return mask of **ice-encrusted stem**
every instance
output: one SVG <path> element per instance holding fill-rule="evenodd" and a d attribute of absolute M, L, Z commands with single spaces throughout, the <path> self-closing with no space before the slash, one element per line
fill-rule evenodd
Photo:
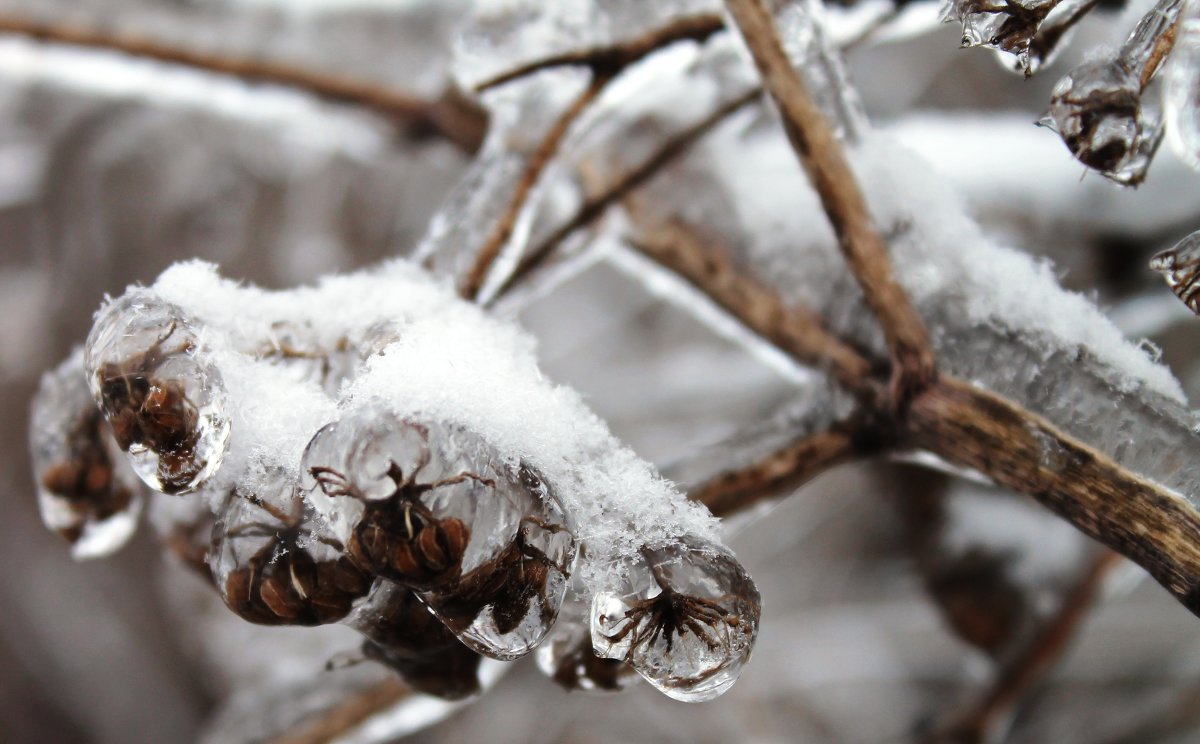
<path fill-rule="evenodd" d="M 525 254 L 514 270 L 492 297 L 493 302 L 533 276 L 568 237 L 597 220 L 611 207 L 617 204 L 626 196 L 643 185 L 667 166 L 688 151 L 690 147 L 736 112 L 754 102 L 760 96 L 760 90 L 752 89 L 724 103 L 706 117 L 668 139 L 643 162 L 618 178 L 607 187 L 585 200 L 571 218 Z"/>
<path fill-rule="evenodd" d="M 266 744 L 325 744 L 353 731 L 373 717 L 400 703 L 414 693 L 398 679 L 390 678 L 363 690 L 359 690 L 339 701 L 337 705 L 314 716 L 303 720 L 290 729 L 268 740 Z"/>
<path fill-rule="evenodd" d="M 1090 562 L 1077 583 L 1065 594 L 1057 611 L 1045 621 L 1035 634 L 1002 665 L 992 683 L 980 696 L 961 712 L 926 738 L 926 744 L 962 744 L 995 741 L 998 733 L 1009 723 L 1027 693 L 1053 670 L 1076 636 L 1101 590 L 1104 581 L 1120 557 L 1111 551 L 1102 549 Z"/>
<path fill-rule="evenodd" d="M 20 36 L 43 42 L 111 51 L 130 56 L 237 78 L 250 82 L 285 86 L 304 91 L 326 100 L 364 107 L 396 123 L 412 136 L 436 135 L 452 142 L 467 152 L 474 152 L 480 145 L 486 126 L 486 116 L 476 107 L 452 91 L 447 91 L 440 99 L 433 100 L 370 83 L 267 60 L 194 51 L 147 37 L 110 33 L 68 23 L 50 23 L 0 14 L 0 34 Z"/>
<path fill-rule="evenodd" d="M 771 16 L 761 0 L 726 0 L 727 8 L 737 24 L 755 62 L 767 91 L 778 106 L 786 135 L 818 195 L 838 240 L 839 247 L 875 315 L 879 318 L 893 363 L 891 387 L 892 405 L 902 411 L 911 398 L 936 379 L 936 361 L 924 323 L 893 274 L 885 240 L 874 225 L 863 194 L 850 167 L 838 137 L 785 52 Z"/>
<path fill-rule="evenodd" d="M 504 212 L 476 254 L 475 259 L 459 290 L 461 297 L 475 301 L 490 271 L 512 234 L 519 217 L 539 178 L 553 159 L 570 128 L 603 91 L 611 79 L 610 74 L 596 75 L 554 123 L 530 157 L 515 187 L 513 196 Z"/>
<path fill-rule="evenodd" d="M 904 442 L 939 456 L 953 465 L 978 471 L 999 484 L 1029 495 L 1083 532 L 1139 564 L 1191 611 L 1200 615 L 1200 510 L 1186 499 L 1128 471 L 1102 453 L 1067 434 L 1047 420 L 1002 397 L 945 376 L 913 401 L 905 423 Z"/>
<path fill-rule="evenodd" d="M 530 62 L 476 84 L 475 91 L 481 92 L 542 70 L 568 66 L 590 67 L 596 77 L 611 76 L 628 66 L 663 48 L 682 41 L 702 42 L 725 28 L 722 16 L 711 14 L 677 17 L 671 23 L 648 31 L 636 37 L 610 45 L 571 51 Z"/>

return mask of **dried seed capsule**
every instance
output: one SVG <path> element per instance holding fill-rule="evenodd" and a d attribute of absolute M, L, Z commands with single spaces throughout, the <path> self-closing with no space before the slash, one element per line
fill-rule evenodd
<path fill-rule="evenodd" d="M 1200 315 L 1200 258 L 1200 232 L 1195 232 L 1182 239 L 1171 248 L 1154 256 L 1149 265 L 1151 269 L 1162 274 L 1168 286 L 1192 312 Z"/>
<path fill-rule="evenodd" d="M 226 416 L 223 385 L 217 367 L 195 355 L 199 345 L 196 325 L 179 308 L 160 300 L 147 290 L 134 290 L 106 305 L 100 312 L 87 341 L 85 362 L 92 393 L 112 428 L 117 443 L 128 455 L 136 473 L 150 486 L 165 493 L 181 493 L 195 489 L 217 470 L 228 445 L 229 423 Z"/>
<path fill-rule="evenodd" d="M 1123 184 L 1136 185 L 1143 181 L 1162 137 L 1163 129 L 1160 119 L 1142 106 L 1140 80 L 1120 61 L 1098 60 L 1081 65 L 1060 80 L 1052 91 L 1049 115 L 1041 122 L 1058 132 L 1072 153 L 1080 162 Z"/>
<path fill-rule="evenodd" d="M 566 523 L 561 507 L 538 475 L 526 467 L 521 469 L 522 483 L 538 497 L 529 514 L 523 517 L 515 537 L 503 551 L 492 560 L 467 573 L 457 582 L 445 589 L 420 594 L 435 613 L 469 646 L 490 657 L 505 660 L 518 658 L 530 652 L 545 638 L 558 617 L 576 555 L 576 542 Z"/>
<path fill-rule="evenodd" d="M 377 581 L 368 598 L 347 623 L 364 634 L 363 654 L 368 658 L 388 666 L 402 676 L 408 684 L 418 691 L 448 700 L 458 700 L 472 696 L 480 691 L 479 669 L 481 657 L 458 640 L 456 636 L 437 619 L 412 591 L 383 579 Z"/>
<path fill-rule="evenodd" d="M 82 350 L 76 350 L 67 360 L 43 376 L 32 406 L 31 445 L 40 512 L 44 523 L 71 543 L 73 558 L 82 559 L 106 556 L 121 548 L 135 532 L 143 502 L 142 485 L 116 446 L 99 410 L 92 399 L 84 371 Z"/>
<path fill-rule="evenodd" d="M 595 653 L 606 658 L 626 660 L 648 681 L 670 697 L 687 702 L 705 701 L 721 694 L 735 682 L 750 655 L 757 632 L 761 602 L 755 585 L 733 556 L 718 545 L 690 537 L 661 547 L 646 549 L 616 568 L 614 588 L 594 595 L 591 611 L 591 634 Z"/>
<path fill-rule="evenodd" d="M 239 488 L 232 493 L 213 532 L 212 574 L 225 603 L 237 614 L 250 622 L 269 625 L 319 625 L 339 621 L 351 611 L 354 602 L 370 590 L 370 578 L 345 554 L 344 547 L 307 509 L 288 478 L 280 477 L 252 492 Z"/>
<path fill-rule="evenodd" d="M 360 413 L 324 427 L 308 444 L 302 461 L 305 494 L 332 525 L 344 532 L 352 555 L 369 571 L 414 589 L 426 590 L 450 584 L 499 555 L 515 536 L 519 522 L 536 500 L 494 450 L 476 436 L 458 427 L 413 422 L 385 414 Z"/>

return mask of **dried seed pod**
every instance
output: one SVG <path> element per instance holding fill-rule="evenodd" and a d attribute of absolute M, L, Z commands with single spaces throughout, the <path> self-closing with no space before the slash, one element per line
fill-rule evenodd
<path fill-rule="evenodd" d="M 213 532 L 212 567 L 214 579 L 227 606 L 242 618 L 254 623 L 270 625 L 319 625 L 339 621 L 350 612 L 355 601 L 369 592 L 371 579 L 345 554 L 344 547 L 307 509 L 288 478 L 280 477 L 253 492 L 239 488 L 232 493 Z"/>
<path fill-rule="evenodd" d="M 286 370 L 299 382 L 314 382 L 332 397 L 336 397 L 341 386 L 345 381 L 353 377 L 359 362 L 359 353 L 344 336 L 331 348 L 324 347 L 310 324 L 287 321 L 271 323 L 269 336 L 259 345 L 249 350 L 256 358 Z"/>
<path fill-rule="evenodd" d="M 459 641 L 455 635 L 439 621 L 411 590 L 383 579 L 377 581 L 368 598 L 347 623 L 364 634 L 363 654 L 368 658 L 387 665 L 403 677 L 415 690 L 449 700 L 459 700 L 476 694 L 480 691 L 479 669 L 481 657 Z"/>
<path fill-rule="evenodd" d="M 1141 85 L 1137 75 L 1119 60 L 1097 60 L 1080 65 L 1060 80 L 1052 91 L 1049 115 L 1040 122 L 1055 130 L 1076 158 L 1084 164 L 1123 184 L 1136 185 L 1143 181 L 1162 137 L 1163 129 L 1159 118 L 1142 106 Z"/>
<path fill-rule="evenodd" d="M 493 658 L 512 659 L 529 652 L 546 633 L 557 613 L 576 548 L 558 501 L 532 470 L 510 466 L 480 437 L 460 427 L 418 423 L 385 415 L 357 414 L 325 427 L 310 441 L 302 463 L 307 476 L 306 493 L 333 525 L 341 525 L 351 555 L 365 570 L 418 591 L 446 623 L 472 648 Z"/>
<path fill-rule="evenodd" d="M 1060 0 L 964 0 L 949 5 L 944 15 L 948 18 L 955 18 L 962 23 L 962 47 L 987 46 L 1014 55 L 1020 69 L 1028 71 L 1030 45 L 1044 19 L 1059 4 Z"/>
<path fill-rule="evenodd" d="M 163 302 L 146 290 L 133 290 L 102 308 L 87 341 L 85 363 L 92 394 L 108 421 L 119 446 L 128 453 L 135 471 L 149 486 L 165 493 L 180 493 L 196 489 L 216 471 L 227 448 L 229 432 L 221 375 L 214 365 L 197 357 L 199 344 L 197 326 L 176 306 Z"/>
<path fill-rule="evenodd" d="M 63 536 L 72 546 L 72 555 L 76 560 L 110 555 L 125 544 L 135 531 L 143 502 L 142 485 L 116 446 L 99 410 L 92 399 L 84 370 L 82 350 L 76 350 L 67 360 L 43 376 L 32 405 L 31 446 L 41 516 L 47 527 Z"/>
<path fill-rule="evenodd" d="M 1195 232 L 1182 239 L 1171 248 L 1154 256 L 1149 265 L 1151 269 L 1162 274 L 1168 286 L 1192 312 L 1200 315 L 1200 248 L 1200 232 Z"/>
<path fill-rule="evenodd" d="M 644 549 L 615 568 L 613 589 L 595 594 L 591 610 L 591 637 L 596 655 L 627 661 L 648 681 L 670 697 L 687 702 L 705 701 L 721 694 L 735 682 L 750 655 L 757 632 L 761 608 L 759 594 L 752 581 L 732 555 L 719 545 L 687 536 L 664 546 Z"/>
<path fill-rule="evenodd" d="M 525 516 L 515 537 L 505 549 L 492 560 L 467 573 L 446 589 L 422 593 L 422 597 L 436 614 L 469 646 L 490 657 L 505 660 L 518 658 L 530 652 L 545 638 L 558 617 L 576 554 L 576 541 L 566 526 L 562 509 L 538 476 L 530 468 L 522 468 L 522 480 L 539 498 L 533 513 Z"/>

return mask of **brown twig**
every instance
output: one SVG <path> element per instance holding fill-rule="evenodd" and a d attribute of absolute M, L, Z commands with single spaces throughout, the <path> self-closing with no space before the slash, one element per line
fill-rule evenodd
<path fill-rule="evenodd" d="M 880 321 L 893 361 L 891 390 L 893 407 L 902 412 L 910 399 L 936 379 L 936 360 L 924 325 L 902 288 L 893 277 L 886 243 L 873 224 L 865 200 L 836 135 L 789 60 L 762 0 L 726 0 L 726 5 L 738 25 L 754 59 L 765 86 L 780 110 L 786 133 L 820 199 L 848 265 L 863 291 L 868 304 Z"/>
<path fill-rule="evenodd" d="M 1063 598 L 1059 609 L 1001 667 L 993 682 L 978 699 L 927 739 L 928 744 L 984 744 L 991 741 L 1007 726 L 1024 697 L 1051 672 L 1067 650 L 1086 619 L 1106 575 L 1117 563 L 1119 557 L 1111 551 L 1103 550 L 1091 562 L 1079 581 Z"/>
<path fill-rule="evenodd" d="M 376 85 L 264 60 L 197 52 L 151 39 L 126 35 L 113 35 L 87 28 L 65 24 L 48 23 L 0 15 L 0 33 L 22 36 L 40 41 L 112 51 L 127 55 L 234 77 L 251 82 L 274 84 L 302 90 L 327 100 L 361 106 L 403 125 L 412 136 L 439 135 L 470 152 L 477 150 L 486 127 L 486 117 L 483 112 L 451 91 L 438 100 L 430 100 Z"/>
<path fill-rule="evenodd" d="M 612 78 L 607 75 L 599 75 L 594 78 L 551 127 L 527 162 L 514 191 L 513 198 L 481 248 L 477 252 L 473 264 L 458 291 L 464 299 L 475 300 L 491 268 L 511 235 L 522 209 L 539 178 L 558 150 L 570 127 L 600 94 Z"/>
<path fill-rule="evenodd" d="M 761 92 L 755 88 L 727 102 L 700 121 L 675 135 L 665 142 L 643 162 L 618 178 L 602 191 L 586 200 L 569 220 L 528 252 L 497 292 L 494 299 L 503 296 L 538 270 L 562 243 L 575 232 L 591 224 L 630 193 L 643 185 L 691 147 L 696 142 L 736 112 L 756 100 Z"/>
<path fill-rule="evenodd" d="M 531 62 L 486 80 L 476 86 L 476 91 L 483 91 L 546 69 L 569 66 L 589 67 L 597 77 L 613 76 L 623 69 L 668 46 L 684 41 L 702 42 L 724 28 L 723 17 L 713 14 L 703 14 L 698 16 L 681 17 L 664 26 L 653 29 L 642 35 L 607 46 L 571 51 Z"/>
<path fill-rule="evenodd" d="M 872 377 L 871 363 L 841 339 L 828 330 L 819 316 L 808 307 L 787 303 L 770 287 L 737 269 L 726 252 L 705 244 L 696 233 L 680 220 L 675 220 L 666 225 L 644 231 L 630 243 L 638 251 L 697 287 L 718 305 L 735 316 L 752 331 L 804 365 L 828 369 L 834 378 L 853 393 L 872 402 L 878 397 L 879 390 Z"/>
<path fill-rule="evenodd" d="M 844 422 L 824 431 L 802 437 L 779 450 L 744 466 L 722 473 L 689 491 L 689 498 L 704 504 L 715 516 L 726 517 L 746 509 L 764 500 L 793 492 L 812 479 L 835 466 L 869 454 L 870 450 L 856 423 Z"/>
<path fill-rule="evenodd" d="M 289 730 L 269 740 L 269 744 L 325 744 L 354 729 L 372 717 L 395 705 L 411 694 L 411 690 L 397 678 L 391 677 L 365 689 L 356 691 L 339 701 L 336 705 L 300 722 Z"/>

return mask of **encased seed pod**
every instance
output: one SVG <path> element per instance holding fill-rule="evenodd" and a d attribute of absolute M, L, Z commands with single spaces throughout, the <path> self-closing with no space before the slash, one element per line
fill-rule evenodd
<path fill-rule="evenodd" d="M 346 622 L 364 635 L 363 654 L 370 659 L 386 665 L 398 673 L 415 690 L 448 700 L 460 700 L 480 692 L 479 668 L 482 657 L 459 641 L 457 637 L 436 618 L 411 590 L 381 578 L 376 583 L 367 599 Z"/>
<path fill-rule="evenodd" d="M 355 601 L 367 594 L 372 580 L 345 554 L 344 547 L 307 509 L 288 478 L 282 478 L 253 492 L 239 488 L 232 493 L 213 531 L 212 574 L 226 606 L 248 621 L 268 625 L 318 625 L 340 621 L 350 612 Z"/>
<path fill-rule="evenodd" d="M 84 370 L 82 350 L 76 350 L 68 359 L 44 376 L 33 400 L 31 420 L 31 448 L 41 516 L 46 526 L 64 537 L 71 545 L 72 557 L 79 559 L 107 556 L 122 547 L 135 532 L 143 502 L 142 485 L 117 447 L 90 394 Z"/>
<path fill-rule="evenodd" d="M 1143 181 L 1163 134 L 1162 122 L 1142 105 L 1141 89 L 1137 76 L 1118 60 L 1098 60 L 1080 65 L 1060 80 L 1052 91 L 1049 114 L 1040 122 L 1058 133 L 1072 153 L 1080 162 L 1123 184 L 1136 185 Z"/>
<path fill-rule="evenodd" d="M 529 652 L 545 634 L 557 613 L 575 552 L 575 542 L 558 501 L 532 470 L 508 463 L 478 435 L 463 428 L 437 423 L 420 423 L 384 414 L 363 412 L 327 426 L 315 435 L 304 453 L 305 492 L 330 523 L 341 528 L 350 553 L 363 569 L 415 590 L 469 647 L 494 658 L 511 659 Z"/>
<path fill-rule="evenodd" d="M 558 617 L 576 555 L 576 541 L 569 530 L 561 507 L 541 478 L 529 467 L 521 467 L 522 483 L 539 498 L 531 513 L 522 518 L 520 528 L 511 543 L 492 560 L 465 574 L 459 581 L 445 589 L 426 592 L 420 594 L 433 610 L 466 644 L 490 657 L 505 660 L 518 658 L 532 651 L 547 635 Z"/>
<path fill-rule="evenodd" d="M 1193 313 L 1200 315 L 1200 232 L 1194 232 L 1181 240 L 1171 248 L 1154 256 L 1149 265 L 1151 269 L 1162 274 L 1168 286 L 1176 295 Z"/>
<path fill-rule="evenodd" d="M 102 308 L 89 335 L 84 358 L 92 394 L 110 424 L 116 442 L 128 455 L 135 471 L 150 487 L 165 493 L 182 493 L 200 487 L 218 468 L 227 448 L 230 429 L 225 410 L 225 395 L 221 376 L 215 365 L 199 356 L 198 322 L 188 318 L 180 308 L 160 300 L 148 290 L 134 289 Z"/>
<path fill-rule="evenodd" d="M 591 612 L 591 635 L 596 655 L 627 661 L 648 681 L 670 697 L 687 702 L 705 701 L 721 694 L 734 683 L 749 658 L 756 637 L 761 609 L 759 591 L 736 559 L 722 546 L 687 536 L 664 546 L 644 549 L 614 566 L 613 588 L 594 595 Z"/>

